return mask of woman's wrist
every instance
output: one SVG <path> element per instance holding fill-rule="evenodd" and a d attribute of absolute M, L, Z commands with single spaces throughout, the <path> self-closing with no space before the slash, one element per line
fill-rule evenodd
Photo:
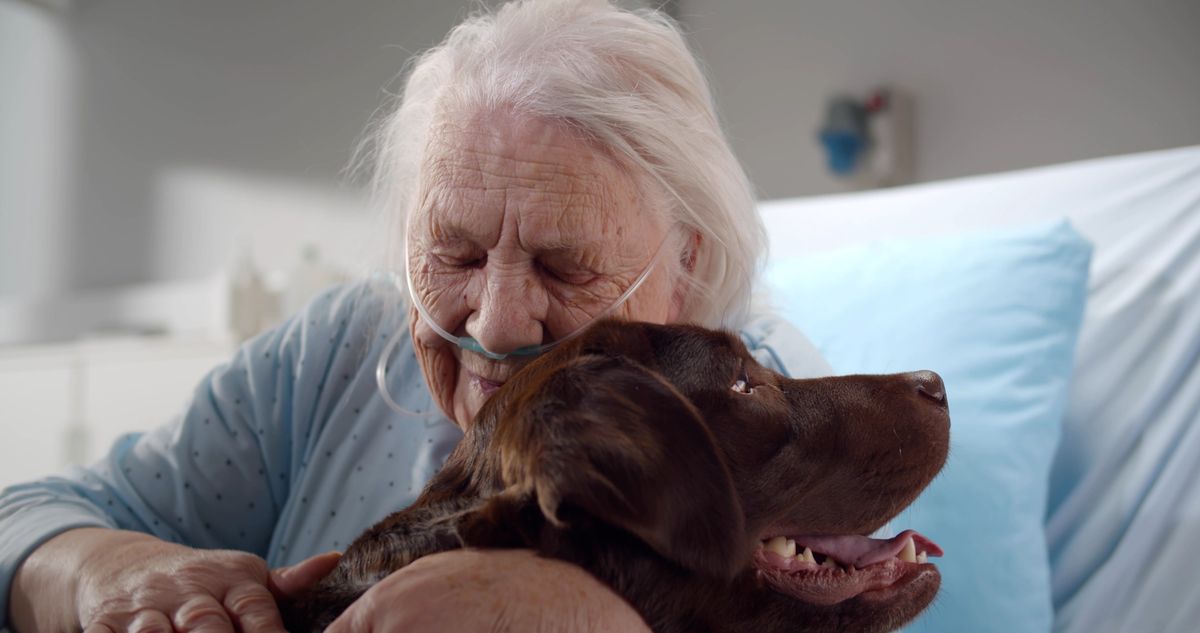
<path fill-rule="evenodd" d="M 543 557 L 529 550 L 531 575 L 542 580 L 537 591 L 528 595 L 535 609 L 543 609 L 549 607 L 565 607 L 574 611 L 574 618 L 566 618 L 563 622 L 572 624 L 572 630 L 585 631 L 592 633 L 651 633 L 642 617 L 627 601 L 610 587 L 588 571 L 574 564 L 557 559 Z"/>
<path fill-rule="evenodd" d="M 16 632 L 77 630 L 80 626 L 77 606 L 80 587 L 95 576 L 97 567 L 112 564 L 130 544 L 159 541 L 155 537 L 141 533 L 105 528 L 76 528 L 62 533 L 45 542 L 31 553 L 19 567 L 14 577 L 9 598 L 9 621 Z"/>
<path fill-rule="evenodd" d="M 14 576 L 9 597 L 9 620 L 14 630 L 19 632 L 69 630 L 78 629 L 75 607 L 79 578 L 83 574 L 82 563 L 102 536 L 95 532 L 114 531 L 100 528 L 77 528 L 61 533 L 36 548 L 22 563 Z"/>

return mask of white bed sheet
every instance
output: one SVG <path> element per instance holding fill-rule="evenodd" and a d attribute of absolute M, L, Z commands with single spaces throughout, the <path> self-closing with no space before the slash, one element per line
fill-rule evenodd
<path fill-rule="evenodd" d="M 763 203 L 761 207 L 776 254 L 826 250 L 883 239 L 950 234 L 1066 217 L 1095 244 L 1088 299 L 1062 441 L 1053 468 L 1046 528 L 1051 561 L 1056 632 L 1195 631 L 1200 617 L 1200 413 L 1200 147 L 1191 147 L 882 191 Z"/>

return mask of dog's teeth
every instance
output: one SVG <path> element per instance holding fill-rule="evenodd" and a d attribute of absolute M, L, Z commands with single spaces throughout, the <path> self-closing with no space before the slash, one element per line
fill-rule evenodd
<path fill-rule="evenodd" d="M 772 551 L 785 558 L 794 558 L 796 553 L 794 540 L 788 539 L 782 536 L 778 536 L 769 540 L 765 545 L 766 549 Z"/>
<path fill-rule="evenodd" d="M 926 552 L 922 551 L 916 557 L 916 562 L 922 564 L 927 563 L 927 556 Z"/>
<path fill-rule="evenodd" d="M 807 547 L 805 547 L 802 553 L 798 558 L 799 560 L 810 563 L 816 564 L 815 558 L 811 549 Z"/>
<path fill-rule="evenodd" d="M 917 562 L 914 543 L 911 537 L 906 539 L 906 540 L 903 548 L 899 555 L 901 561 L 913 563 Z"/>
<path fill-rule="evenodd" d="M 826 557 L 826 559 L 821 563 L 821 567 L 833 569 L 839 569 L 839 565 L 830 557 Z"/>

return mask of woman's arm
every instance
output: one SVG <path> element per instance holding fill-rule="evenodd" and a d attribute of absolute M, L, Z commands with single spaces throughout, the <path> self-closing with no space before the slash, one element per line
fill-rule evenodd
<path fill-rule="evenodd" d="M 232 618 L 256 624 L 260 631 L 282 631 L 278 613 L 269 599 L 266 563 L 251 554 L 228 551 L 207 553 L 164 542 L 148 534 L 102 528 L 81 528 L 61 533 L 35 550 L 18 569 L 10 595 L 11 624 L 17 632 L 79 630 L 83 626 L 104 627 L 115 631 L 130 628 L 136 618 L 146 621 L 177 620 L 182 624 L 208 624 L 218 630 L 233 631 Z M 237 603 L 238 611 L 228 611 L 222 606 L 223 598 L 234 591 L 252 598 Z"/>
<path fill-rule="evenodd" d="M 103 553 L 136 537 L 153 537 L 156 544 L 247 551 L 261 563 L 293 479 L 303 459 L 303 439 L 319 421 L 313 400 L 316 390 L 296 387 L 303 379 L 318 385 L 327 369 L 321 353 L 333 354 L 329 339 L 337 336 L 357 285 L 325 294 L 300 315 L 245 344 L 229 363 L 213 370 L 198 386 L 182 417 L 151 433 L 129 435 L 117 441 L 106 458 L 90 468 L 72 468 L 65 475 L 11 487 L 0 494 L 0 629 L 10 611 L 39 613 L 41 600 L 51 612 L 63 606 L 65 594 L 58 590 L 86 580 L 81 574 L 92 568 L 84 564 L 91 555 Z M 10 596 L 28 601 L 20 606 L 6 604 Z M 113 528 L 100 534 L 75 528 Z M 12 586 L 20 566 L 22 587 Z M 144 554 L 151 550 L 143 543 L 139 550 Z M 46 590 L 20 591 L 31 586 Z"/>
<path fill-rule="evenodd" d="M 330 633 L 351 633 L 357 631 L 427 633 L 519 632 L 557 631 L 599 633 L 651 633 L 645 622 L 628 603 L 584 569 L 562 561 L 542 557 L 529 550 L 467 550 L 447 551 L 422 558 L 375 585 L 326 630 Z"/>
<path fill-rule="evenodd" d="M 162 541 L 142 533 L 100 528 L 81 528 L 62 533 L 39 547 L 20 567 L 13 582 L 10 605 L 11 623 L 17 632 L 77 630 L 86 626 L 88 631 L 120 631 L 135 628 L 138 623 L 164 622 L 169 630 L 248 631 L 284 631 L 274 599 L 293 595 L 327 574 L 337 564 L 337 554 L 318 555 L 293 567 L 268 573 L 265 561 L 249 553 L 226 550 L 198 550 Z"/>

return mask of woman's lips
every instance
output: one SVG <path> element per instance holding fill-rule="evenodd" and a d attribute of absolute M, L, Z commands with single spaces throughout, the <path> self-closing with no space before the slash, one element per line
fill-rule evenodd
<path fill-rule="evenodd" d="M 504 383 L 499 381 L 491 380 L 468 371 L 468 374 L 472 385 L 486 397 L 490 396 L 501 387 Z"/>
<path fill-rule="evenodd" d="M 485 398 L 490 397 L 527 363 L 524 359 L 509 359 L 502 361 L 487 360 L 471 352 L 464 351 L 458 357 L 461 371 L 474 390 Z"/>

